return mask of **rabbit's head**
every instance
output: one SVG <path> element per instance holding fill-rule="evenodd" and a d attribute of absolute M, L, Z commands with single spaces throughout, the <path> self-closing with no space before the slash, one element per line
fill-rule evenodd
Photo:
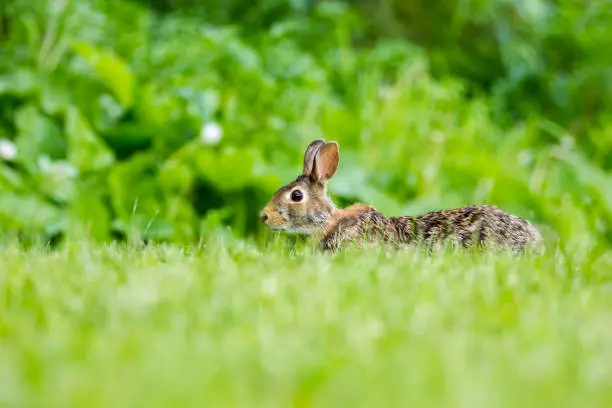
<path fill-rule="evenodd" d="M 336 210 L 332 202 L 327 196 L 327 182 L 336 172 L 339 161 L 339 150 L 337 142 L 326 142 L 322 140 L 315 140 L 307 147 L 304 157 L 303 172 L 296 180 L 280 188 L 262 210 L 260 216 L 266 225 L 273 229 L 282 231 L 309 235 L 318 230 L 323 229 L 331 223 L 333 215 Z"/>

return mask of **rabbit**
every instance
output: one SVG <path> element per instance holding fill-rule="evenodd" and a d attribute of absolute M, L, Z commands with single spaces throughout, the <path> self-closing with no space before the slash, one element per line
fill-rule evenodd
<path fill-rule="evenodd" d="M 362 204 L 355 204 L 343 209 L 336 207 L 327 195 L 327 183 L 336 173 L 339 162 L 339 146 L 337 142 L 328 142 L 320 139 L 312 142 L 305 151 L 302 174 L 292 182 L 280 188 L 261 211 L 259 215 L 267 227 L 285 232 L 316 236 L 322 249 L 333 252 L 352 243 L 367 242 L 376 244 L 380 242 L 398 246 L 423 245 L 430 250 L 450 243 L 459 248 L 498 248 L 519 251 L 539 247 L 542 237 L 536 228 L 529 222 L 517 216 L 509 214 L 492 205 L 475 205 L 435 211 L 413 216 L 386 217 L 373 206 Z"/>

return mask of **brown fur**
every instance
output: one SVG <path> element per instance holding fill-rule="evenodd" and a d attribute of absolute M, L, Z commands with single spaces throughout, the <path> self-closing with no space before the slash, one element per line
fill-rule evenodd
<path fill-rule="evenodd" d="M 542 237 L 533 225 L 521 218 L 507 213 L 494 206 L 487 205 L 469 206 L 453 209 L 434 211 L 414 216 L 386 217 L 375 208 L 368 205 L 356 204 L 344 209 L 337 209 L 327 196 L 327 181 L 335 174 L 339 161 L 338 146 L 335 142 L 326 143 L 318 139 L 310 144 L 305 153 L 303 174 L 293 182 L 280 188 L 261 212 L 262 219 L 271 228 L 291 232 L 320 235 L 322 249 L 334 251 L 350 243 L 367 242 L 382 242 L 394 245 L 421 245 L 431 249 L 449 244 L 462 248 L 491 247 L 519 250 L 537 246 Z M 295 202 L 290 196 L 297 189 L 305 196 L 301 202 Z"/>
<path fill-rule="evenodd" d="M 371 206 L 356 205 L 339 211 L 334 218 L 335 222 L 328 227 L 321 243 L 324 249 L 335 250 L 345 244 L 362 238 L 366 241 L 380 240 L 394 244 L 421 245 L 431 249 L 449 244 L 462 248 L 481 247 L 485 246 L 521 250 L 537 244 L 540 240 L 540 234 L 530 223 L 516 216 L 506 213 L 494 206 L 468 206 L 455 209 L 434 211 L 415 216 L 392 217 L 388 218 Z"/>

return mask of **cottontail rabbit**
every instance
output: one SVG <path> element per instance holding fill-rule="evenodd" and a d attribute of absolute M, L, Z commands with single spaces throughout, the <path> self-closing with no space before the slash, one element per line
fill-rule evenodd
<path fill-rule="evenodd" d="M 336 172 L 339 161 L 339 148 L 337 143 L 316 140 L 307 147 L 304 158 L 303 173 L 293 182 L 280 188 L 260 213 L 262 220 L 272 229 L 309 235 L 319 235 L 322 249 L 334 251 L 347 243 L 362 240 L 387 242 L 396 245 L 422 244 L 429 248 L 454 243 L 463 248 L 478 246 L 521 250 L 538 245 L 542 238 L 534 226 L 521 218 L 504 212 L 495 206 L 483 205 L 436 211 L 414 216 L 386 217 L 373 206 L 356 204 L 344 209 L 336 208 L 327 195 L 327 182 Z"/>

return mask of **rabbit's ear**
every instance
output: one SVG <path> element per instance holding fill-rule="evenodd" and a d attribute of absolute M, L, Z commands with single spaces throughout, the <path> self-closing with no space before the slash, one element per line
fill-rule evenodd
<path fill-rule="evenodd" d="M 323 140 L 319 139 L 310 143 L 305 152 L 304 158 L 303 171 L 303 176 L 309 176 L 312 174 L 314 163 L 315 157 L 319 150 L 325 143 Z"/>
<path fill-rule="evenodd" d="M 329 180 L 335 173 L 338 167 L 339 161 L 339 148 L 338 143 L 334 142 L 327 143 L 319 149 L 314 161 L 314 169 L 311 176 L 317 181 L 323 182 Z"/>

